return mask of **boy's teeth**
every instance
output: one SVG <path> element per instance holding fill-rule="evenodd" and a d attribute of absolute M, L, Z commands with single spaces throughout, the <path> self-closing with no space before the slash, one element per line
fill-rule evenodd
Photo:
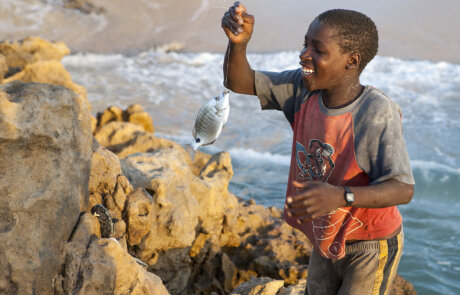
<path fill-rule="evenodd" d="M 308 74 L 310 74 L 314 72 L 314 70 L 310 69 L 302 69 L 303 73 Z"/>

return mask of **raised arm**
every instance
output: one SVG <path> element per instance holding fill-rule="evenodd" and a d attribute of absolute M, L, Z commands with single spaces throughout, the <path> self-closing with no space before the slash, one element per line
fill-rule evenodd
<path fill-rule="evenodd" d="M 224 15 L 222 19 L 221 25 L 229 40 L 229 42 L 225 56 L 223 68 L 224 78 L 224 86 L 235 92 L 245 94 L 255 95 L 255 73 L 250 66 L 246 56 L 246 51 L 247 45 L 252 35 L 254 23 L 254 16 L 248 14 L 245 7 L 240 2 L 236 2 Z"/>

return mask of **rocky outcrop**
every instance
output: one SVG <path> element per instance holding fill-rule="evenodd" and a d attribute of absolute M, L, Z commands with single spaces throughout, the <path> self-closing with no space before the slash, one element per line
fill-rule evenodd
<path fill-rule="evenodd" d="M 63 0 L 64 7 L 67 8 L 72 9 L 76 9 L 83 13 L 88 14 L 98 14 L 106 12 L 106 9 L 102 7 L 94 5 L 92 0 Z"/>
<path fill-rule="evenodd" d="M 101 239 L 99 225 L 97 218 L 88 213 L 84 213 L 80 218 L 78 225 L 69 243 L 66 244 L 65 259 L 64 269 L 55 280 L 55 294 L 147 294 L 168 295 L 170 294 L 164 286 L 160 278 L 147 270 L 137 262 L 135 258 L 128 254 L 121 244 L 114 238 L 106 239 Z"/>
<path fill-rule="evenodd" d="M 311 246 L 304 236 L 282 223 L 280 210 L 275 208 L 265 208 L 252 201 L 245 202 L 239 200 L 228 191 L 228 184 L 233 174 L 230 156 L 225 151 L 211 156 L 198 152 L 193 162 L 188 153 L 177 143 L 157 137 L 140 126 L 116 118 L 123 118 L 121 109 L 110 107 L 99 118 L 94 138 L 107 148 L 96 147 L 93 159 L 103 157 L 102 163 L 111 163 L 113 173 L 98 173 L 104 181 L 94 181 L 94 187 L 106 188 L 90 195 L 105 204 L 125 232 L 119 232 L 120 244 L 125 243 L 130 253 L 148 264 L 148 270 L 160 276 L 171 294 L 197 293 L 208 294 L 215 292 L 226 295 L 238 285 L 254 276 L 269 275 L 288 284 L 294 284 L 306 275 L 306 265 Z M 115 183 L 115 178 L 119 173 L 119 166 L 134 190 L 126 195 L 124 206 L 113 206 L 121 202 L 113 201 L 116 184 L 100 184 L 110 180 Z M 121 159 L 117 162 L 108 150 L 112 151 Z M 112 118 L 101 124 L 102 118 Z M 97 191 L 90 188 L 90 192 Z"/>
<path fill-rule="evenodd" d="M 0 293 L 6 290 L 14 290 L 19 294 L 49 294 L 52 290 L 52 281 L 60 269 L 62 248 L 69 237 L 81 211 L 85 208 L 88 201 L 88 184 L 91 167 L 92 141 L 89 113 L 82 99 L 66 88 L 44 84 L 25 84 L 20 81 L 0 86 L 0 192 L 0 262 L 2 271 L 0 273 Z"/>
<path fill-rule="evenodd" d="M 134 104 L 129 106 L 125 111 L 120 108 L 115 106 L 108 107 L 105 111 L 97 113 L 97 127 L 101 127 L 111 122 L 128 122 L 141 127 L 140 131 L 141 130 L 149 133 L 153 133 L 154 131 L 153 121 L 149 114 L 146 112 L 142 106 L 137 104 Z"/>
<path fill-rule="evenodd" d="M 87 98 L 86 88 L 73 82 L 70 75 L 64 68 L 60 62 L 62 58 L 71 52 L 64 43 L 60 42 L 52 43 L 37 37 L 28 37 L 23 40 L 11 42 L 7 41 L 0 43 L 0 81 L 5 84 L 14 81 L 21 81 L 27 83 L 34 82 L 51 84 L 65 87 L 71 89 L 82 98 L 88 109 L 91 108 Z M 1 55 L 5 59 L 2 63 Z"/>

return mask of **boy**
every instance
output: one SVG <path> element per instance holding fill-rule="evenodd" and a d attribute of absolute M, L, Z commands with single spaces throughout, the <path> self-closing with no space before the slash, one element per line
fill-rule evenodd
<path fill-rule="evenodd" d="M 223 68 L 226 87 L 235 92 L 258 96 L 263 109 L 275 109 L 283 111 L 294 132 L 290 170 L 285 203 L 284 218 L 291 225 L 306 234 L 315 247 L 310 258 L 306 293 L 311 295 L 322 294 L 388 294 L 399 263 L 403 243 L 402 218 L 396 206 L 409 203 L 412 199 L 414 181 L 402 132 L 400 107 L 374 87 L 360 85 L 360 75 L 365 66 L 377 54 L 378 38 L 376 26 L 367 16 L 352 10 L 330 10 L 319 15 L 310 25 L 306 34 L 304 47 L 299 56 L 301 69 L 278 73 L 253 71 L 250 67 L 246 57 L 246 48 L 253 31 L 254 19 L 240 3 L 236 2 L 225 14 L 222 20 L 222 26 L 229 40 Z"/>

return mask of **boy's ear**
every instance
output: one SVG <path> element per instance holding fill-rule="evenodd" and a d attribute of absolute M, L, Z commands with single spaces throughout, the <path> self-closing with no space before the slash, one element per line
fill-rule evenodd
<path fill-rule="evenodd" d="M 346 64 L 346 69 L 350 69 L 359 68 L 360 63 L 361 59 L 361 55 L 359 53 L 355 52 L 350 54 L 347 65 Z"/>

